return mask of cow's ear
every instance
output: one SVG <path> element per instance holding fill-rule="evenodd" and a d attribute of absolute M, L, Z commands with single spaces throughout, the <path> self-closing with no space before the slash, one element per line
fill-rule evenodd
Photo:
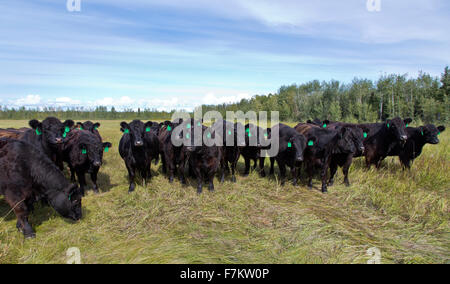
<path fill-rule="evenodd" d="M 392 124 L 391 120 L 387 120 L 385 123 L 386 127 L 389 128 L 390 128 Z"/>
<path fill-rule="evenodd" d="M 366 138 L 367 138 L 370 132 L 370 129 L 366 127 L 363 127 L 361 128 L 363 132 L 363 137 Z"/>
<path fill-rule="evenodd" d="M 323 128 L 326 128 L 330 123 L 330 121 L 328 120 L 324 120 L 322 123 Z"/>
<path fill-rule="evenodd" d="M 105 142 L 104 144 L 103 142 L 103 146 L 104 150 L 106 148 L 111 148 L 112 146 L 113 145 L 109 142 Z"/>
<path fill-rule="evenodd" d="M 315 136 L 313 136 L 307 139 L 307 146 L 311 147 L 315 145 L 318 140 L 317 139 Z"/>
<path fill-rule="evenodd" d="M 408 118 L 404 119 L 404 121 L 405 125 L 409 125 L 412 121 L 412 119 L 411 118 Z"/>
<path fill-rule="evenodd" d="M 438 126 L 437 128 L 441 134 L 444 130 L 445 132 L 445 126 Z"/>
<path fill-rule="evenodd" d="M 271 128 L 267 128 L 266 132 L 269 138 L 270 136 L 271 138 Z"/>
<path fill-rule="evenodd" d="M 121 122 L 120 127 L 121 125 L 121 132 L 125 132 L 125 130 L 129 129 L 129 125 L 125 122 Z"/>
<path fill-rule="evenodd" d="M 67 127 L 72 128 L 75 124 L 76 123 L 72 120 L 67 120 L 63 123 L 65 127 Z"/>
<path fill-rule="evenodd" d="M 98 122 L 93 125 L 93 129 L 96 130 L 99 128 L 100 128 L 101 124 Z"/>
<path fill-rule="evenodd" d="M 83 123 L 81 122 L 77 122 L 77 127 L 82 130 L 83 130 L 84 126 L 83 128 Z"/>
<path fill-rule="evenodd" d="M 86 150 L 87 149 L 87 145 L 85 143 L 81 143 L 78 145 L 80 150 Z"/>
<path fill-rule="evenodd" d="M 148 121 L 148 122 L 144 124 L 144 128 L 145 132 L 150 132 L 152 125 L 153 127 L 153 123 L 152 121 Z"/>
<path fill-rule="evenodd" d="M 311 124 L 314 123 L 310 120 L 307 120 L 308 125 L 309 124 Z"/>
<path fill-rule="evenodd" d="M 424 126 L 421 126 L 417 128 L 419 132 L 423 137 L 424 135 L 424 133 L 426 129 Z"/>
<path fill-rule="evenodd" d="M 37 120 L 34 119 L 34 120 L 29 121 L 29 126 L 35 130 L 42 130 L 42 123 Z"/>

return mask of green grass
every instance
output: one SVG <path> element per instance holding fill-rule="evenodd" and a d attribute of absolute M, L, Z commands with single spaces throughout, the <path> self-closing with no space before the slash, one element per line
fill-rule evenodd
<path fill-rule="evenodd" d="M 38 237 L 33 240 L 25 240 L 15 227 L 16 220 L 13 213 L 3 218 L 11 210 L 0 196 L 0 263 L 65 263 L 66 250 L 71 247 L 80 247 L 82 263 L 352 263 L 366 263 L 369 258 L 366 254 L 367 248 L 376 247 L 380 249 L 383 263 L 450 263 L 450 232 L 449 221 L 450 165 L 449 132 L 443 132 L 440 145 L 426 145 L 422 154 L 415 162 L 411 171 L 403 171 L 397 159 L 387 158 L 380 170 L 365 170 L 363 160 L 357 158 L 350 172 L 352 186 L 347 188 L 342 183 L 342 172 L 338 172 L 335 184 L 326 196 L 319 192 L 320 182 L 316 179 L 314 183 L 315 189 L 308 191 L 305 185 L 280 187 L 275 177 L 262 179 L 254 172 L 247 178 L 239 176 L 236 185 L 227 180 L 223 185 L 216 182 L 216 192 L 196 196 L 195 181 L 189 180 L 189 187 L 182 187 L 178 181 L 171 185 L 157 167 L 151 167 L 155 177 L 146 189 L 139 185 L 135 193 L 129 194 L 125 167 L 117 151 L 120 135 L 118 121 L 103 121 L 100 131 L 105 141 L 113 142 L 113 149 L 105 155 L 105 164 L 102 169 L 99 183 L 102 193 L 95 196 L 91 190 L 83 201 L 84 217 L 79 223 L 72 223 L 58 216 L 51 208 L 38 206 L 30 219 Z M 0 121 L 0 127 L 26 127 L 26 121 Z M 244 166 L 242 160 L 238 167 L 241 173 Z"/>

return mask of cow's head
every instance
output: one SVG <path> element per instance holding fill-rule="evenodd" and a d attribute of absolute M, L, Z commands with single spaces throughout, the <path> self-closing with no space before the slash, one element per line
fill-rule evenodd
<path fill-rule="evenodd" d="M 69 133 L 74 125 L 74 121 L 70 120 L 66 120 L 63 124 L 58 118 L 50 117 L 45 119 L 45 120 L 41 122 L 37 120 L 31 120 L 29 123 L 30 127 L 35 131 L 37 136 L 41 136 L 44 142 L 53 147 L 64 142 L 64 138 L 66 138 L 68 131 Z"/>
<path fill-rule="evenodd" d="M 151 128 L 153 124 L 154 123 L 150 121 L 144 124 L 142 121 L 138 120 L 134 120 L 129 124 L 125 122 L 120 123 L 121 129 L 121 131 L 126 135 L 130 135 L 131 142 L 133 147 L 143 147 L 145 144 L 145 137 L 146 133 L 151 131 Z"/>
<path fill-rule="evenodd" d="M 90 121 L 87 121 L 83 123 L 81 122 L 77 122 L 77 126 L 80 130 L 84 130 L 89 131 L 93 133 L 99 132 L 98 131 L 99 127 L 100 129 L 101 124 L 97 122 L 98 123 L 94 123 Z"/>
<path fill-rule="evenodd" d="M 356 146 L 355 148 L 355 143 L 353 139 L 353 135 L 352 131 L 350 127 L 343 127 L 339 126 L 334 129 L 338 132 L 337 134 L 338 138 L 337 141 L 336 148 L 335 148 L 338 153 L 355 153 L 357 150 Z"/>
<path fill-rule="evenodd" d="M 197 152 L 201 150 L 203 143 L 196 145 L 196 140 L 201 142 L 203 138 L 203 134 L 205 134 L 206 127 L 203 125 L 201 120 L 195 120 L 192 118 L 188 120 L 185 120 L 177 126 L 180 128 L 179 137 L 183 142 L 183 144 L 188 152 Z M 214 131 L 210 128 L 207 134 L 206 134 L 208 139 L 214 139 Z"/>
<path fill-rule="evenodd" d="M 305 136 L 301 134 L 296 134 L 289 137 L 287 137 L 287 141 L 283 142 L 279 141 L 282 143 L 287 143 L 286 147 L 287 151 L 292 153 L 291 155 L 293 156 L 296 162 L 302 162 L 304 159 L 304 152 L 307 146 L 307 140 Z M 310 146 L 312 146 L 311 141 L 313 144 L 315 140 L 316 142 L 316 138 L 311 138 L 310 141 L 311 139 Z"/>
<path fill-rule="evenodd" d="M 112 146 L 111 142 L 106 142 L 102 143 L 93 134 L 89 133 L 90 134 L 81 134 L 80 141 L 78 145 L 78 150 L 80 153 L 80 161 L 84 162 L 88 161 L 91 166 L 97 168 L 102 165 L 103 157 L 103 153 L 108 151 Z"/>
<path fill-rule="evenodd" d="M 370 130 L 369 128 L 365 127 L 359 128 L 361 127 L 353 127 L 349 128 L 349 132 L 350 130 L 352 140 L 354 144 L 356 150 L 355 154 L 360 155 L 364 154 L 365 148 L 363 142 L 368 137 Z"/>
<path fill-rule="evenodd" d="M 77 185 L 71 184 L 61 192 L 59 192 L 55 195 L 49 201 L 50 205 L 62 216 L 65 218 L 71 219 L 75 221 L 82 219 L 82 205 L 81 201 L 82 199 L 82 195 Z"/>
<path fill-rule="evenodd" d="M 393 137 L 403 145 L 406 143 L 407 137 L 406 128 L 408 124 L 412 122 L 412 119 L 408 118 L 403 120 L 401 118 L 397 117 L 396 118 L 389 120 L 386 121 L 385 124 L 386 127 Z"/>
<path fill-rule="evenodd" d="M 445 128 L 444 126 L 440 126 L 436 127 L 436 126 L 432 124 L 429 124 L 424 126 L 420 126 L 418 129 L 420 133 L 420 138 L 421 136 L 423 140 L 424 138 L 425 143 L 434 144 L 438 144 L 439 142 L 438 135 L 440 135 L 444 130 L 445 132 Z"/>

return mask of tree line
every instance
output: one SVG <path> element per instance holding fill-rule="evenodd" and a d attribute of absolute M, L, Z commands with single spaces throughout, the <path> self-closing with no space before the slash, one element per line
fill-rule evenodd
<path fill-rule="evenodd" d="M 416 78 L 411 78 L 406 74 L 401 75 L 397 74 L 381 75 L 377 81 L 360 78 L 356 78 L 350 83 L 344 83 L 334 80 L 321 82 L 316 80 L 298 85 L 281 86 L 276 94 L 256 95 L 250 99 L 244 99 L 239 102 L 219 105 L 202 105 L 203 113 L 211 110 L 220 111 L 225 118 L 227 111 L 279 111 L 281 121 L 304 121 L 314 118 L 352 122 L 369 122 L 380 121 L 398 116 L 413 118 L 416 122 L 431 123 L 448 123 L 450 119 L 450 79 L 449 68 L 447 66 L 439 79 L 421 71 Z M 0 109 L 0 119 L 42 119 L 49 116 L 56 116 L 62 119 L 69 118 L 83 120 L 130 120 L 134 119 L 151 120 L 169 120 L 175 111 L 168 112 L 151 109 L 138 110 L 128 109 L 119 112 L 114 108 L 98 107 L 94 109 L 74 108 L 67 109 L 59 108 L 28 109 L 24 108 L 9 108 L 3 105 Z"/>

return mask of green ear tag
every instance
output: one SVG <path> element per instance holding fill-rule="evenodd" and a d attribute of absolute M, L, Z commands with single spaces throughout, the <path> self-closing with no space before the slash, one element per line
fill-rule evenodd
<path fill-rule="evenodd" d="M 42 135 L 42 132 L 38 129 L 36 129 L 36 133 L 38 136 Z"/>
<path fill-rule="evenodd" d="M 105 147 L 105 152 L 108 153 L 109 151 L 109 147 Z"/>
<path fill-rule="evenodd" d="M 231 135 L 233 133 L 230 131 L 228 131 L 228 135 Z"/>
<path fill-rule="evenodd" d="M 268 134 L 266 133 L 265 132 L 264 136 L 267 140 L 268 137 Z"/>
<path fill-rule="evenodd" d="M 248 133 L 248 137 L 252 137 L 252 134 L 250 133 Z"/>
<path fill-rule="evenodd" d="M 440 135 L 441 133 L 439 131 L 437 135 Z"/>
<path fill-rule="evenodd" d="M 151 128 L 149 127 L 147 127 L 146 130 L 146 132 L 150 132 Z"/>
<path fill-rule="evenodd" d="M 314 144 L 314 143 L 311 139 L 308 143 L 308 146 L 313 146 Z"/>
<path fill-rule="evenodd" d="M 63 134 L 63 138 L 66 138 L 67 137 L 67 133 L 66 132 Z"/>
<path fill-rule="evenodd" d="M 98 130 L 98 127 L 94 127 L 94 130 Z"/>
<path fill-rule="evenodd" d="M 72 194 L 68 194 L 70 195 L 68 197 L 69 201 L 71 201 L 71 198 Z"/>
<path fill-rule="evenodd" d="M 124 132 L 125 134 L 129 134 L 130 133 L 129 129 L 125 129 Z"/>
<path fill-rule="evenodd" d="M 287 147 L 290 148 L 292 147 L 292 143 L 290 142 L 288 142 Z"/>
<path fill-rule="evenodd" d="M 387 122 L 387 127 L 390 128 L 390 124 L 388 123 Z"/>
<path fill-rule="evenodd" d="M 170 131 L 172 130 L 171 126 L 167 126 L 167 130 Z"/>
<path fill-rule="evenodd" d="M 186 135 L 187 140 L 188 139 L 190 139 L 190 134 L 188 132 Z"/>
<path fill-rule="evenodd" d="M 421 130 L 421 135 L 424 136 L 423 130 L 422 132 Z"/>
<path fill-rule="evenodd" d="M 70 132 L 70 128 L 67 126 L 66 125 L 65 130 L 66 133 Z"/>
<path fill-rule="evenodd" d="M 405 127 L 408 127 L 410 125 L 406 124 Z"/>
<path fill-rule="evenodd" d="M 187 124 L 187 129 L 190 129 L 191 128 L 191 124 Z"/>
<path fill-rule="evenodd" d="M 326 128 L 327 126 L 327 124 L 323 124 L 323 128 Z"/>
<path fill-rule="evenodd" d="M 199 123 L 198 121 L 197 126 L 199 126 L 200 128 L 201 124 L 200 121 Z"/>
<path fill-rule="evenodd" d="M 208 133 L 207 136 L 207 138 L 211 138 L 211 133 Z"/>
<path fill-rule="evenodd" d="M 246 131 L 248 134 L 250 132 L 249 128 L 247 128 Z"/>
<path fill-rule="evenodd" d="M 80 130 L 84 130 L 83 127 L 80 126 L 79 130 L 80 128 Z"/>
<path fill-rule="evenodd" d="M 363 135 L 365 139 L 366 138 L 367 138 L 368 135 L 365 131 Z"/>
<path fill-rule="evenodd" d="M 87 150 L 86 149 L 82 149 L 82 153 L 83 155 L 87 154 Z"/>

